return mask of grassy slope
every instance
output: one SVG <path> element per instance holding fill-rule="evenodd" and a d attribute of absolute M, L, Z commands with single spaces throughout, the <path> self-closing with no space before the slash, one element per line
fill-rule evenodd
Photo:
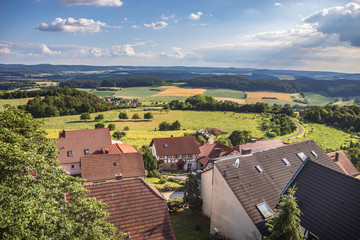
<path fill-rule="evenodd" d="M 95 91 L 91 92 L 91 93 L 99 97 L 107 97 L 113 94 L 114 93 L 116 92 L 113 91 Z"/>
<path fill-rule="evenodd" d="M 324 96 L 316 93 L 311 92 L 307 92 L 303 94 L 305 94 L 305 98 L 309 100 L 312 105 L 316 105 L 323 106 L 329 103 L 334 101 L 334 99 L 333 98 Z"/>
<path fill-rule="evenodd" d="M 115 96 L 126 96 L 139 98 L 146 97 L 153 95 L 165 90 L 165 88 L 147 87 L 134 87 L 130 88 L 124 88 L 121 90 L 117 92 Z"/>
<path fill-rule="evenodd" d="M 202 215 L 198 214 L 192 214 L 188 211 L 181 211 L 177 213 L 171 213 L 170 216 L 171 222 L 174 232 L 175 236 L 177 240 L 200 240 L 210 236 L 210 219 Z M 197 226 L 198 230 L 194 227 Z"/>
<path fill-rule="evenodd" d="M 3 111 L 4 109 L 4 105 L 8 104 L 12 106 L 25 105 L 28 101 L 28 100 L 32 98 L 26 98 L 24 99 L 0 99 L 0 111 Z"/>
<path fill-rule="evenodd" d="M 240 91 L 228 89 L 209 89 L 203 94 L 206 95 L 207 95 L 215 97 L 224 97 L 228 98 L 243 99 L 245 98 L 245 94 L 244 91 Z"/>

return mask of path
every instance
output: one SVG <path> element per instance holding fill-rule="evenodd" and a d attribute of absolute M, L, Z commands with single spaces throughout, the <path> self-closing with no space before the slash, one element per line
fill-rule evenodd
<path fill-rule="evenodd" d="M 283 138 L 279 139 L 281 140 L 285 140 L 296 137 L 302 134 L 304 130 L 304 128 L 298 123 L 294 121 L 294 122 L 297 126 L 299 129 L 299 131 L 293 135 Z"/>
<path fill-rule="evenodd" d="M 177 198 L 183 198 L 184 194 L 184 192 L 164 192 L 162 193 L 163 195 L 166 199 L 167 200 Z"/>

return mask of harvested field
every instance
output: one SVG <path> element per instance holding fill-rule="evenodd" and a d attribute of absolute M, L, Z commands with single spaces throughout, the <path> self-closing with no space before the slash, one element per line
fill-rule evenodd
<path fill-rule="evenodd" d="M 263 102 L 263 99 L 261 98 L 275 98 L 279 100 L 289 101 L 291 102 L 292 100 L 289 94 L 285 93 L 275 92 L 246 92 L 247 96 L 246 101 L 247 104 L 250 104 L 258 102 Z"/>
<path fill-rule="evenodd" d="M 181 88 L 173 86 L 169 87 L 166 87 L 166 90 L 162 92 L 161 92 L 151 96 L 153 97 L 160 96 L 179 96 L 188 97 L 199 94 L 203 94 L 206 90 L 207 89 L 186 88 Z"/>
<path fill-rule="evenodd" d="M 228 98 L 225 97 L 216 97 L 214 98 L 218 101 L 230 101 L 235 102 L 241 104 L 246 104 L 246 103 L 245 99 Z"/>

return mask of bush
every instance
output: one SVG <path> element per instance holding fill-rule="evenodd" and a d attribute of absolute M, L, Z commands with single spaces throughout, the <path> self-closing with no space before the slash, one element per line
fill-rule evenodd
<path fill-rule="evenodd" d="M 103 120 L 104 119 L 104 115 L 102 114 L 100 114 L 96 116 L 95 119 L 97 121 Z"/>
<path fill-rule="evenodd" d="M 153 119 L 153 114 L 150 112 L 146 112 L 148 113 L 144 113 L 144 119 Z"/>
<path fill-rule="evenodd" d="M 120 112 L 118 117 L 120 118 L 118 119 L 123 119 L 124 122 L 124 119 L 128 119 L 128 116 L 126 112 Z"/>
<path fill-rule="evenodd" d="M 90 114 L 88 113 L 82 113 L 80 117 L 80 120 L 85 120 L 86 121 L 90 119 L 91 119 Z"/>
<path fill-rule="evenodd" d="M 133 113 L 132 119 L 136 120 L 139 119 L 140 119 L 140 118 L 139 114 L 135 113 L 134 115 Z"/>
<path fill-rule="evenodd" d="M 167 183 L 166 182 L 166 176 L 161 176 L 158 183 L 161 184 Z"/>
<path fill-rule="evenodd" d="M 154 170 L 152 171 L 148 171 L 147 173 L 147 177 L 160 177 L 161 175 L 159 171 L 158 170 Z"/>
<path fill-rule="evenodd" d="M 164 186 L 164 190 L 169 191 L 173 190 L 174 188 L 172 184 L 168 183 L 167 182 Z"/>
<path fill-rule="evenodd" d="M 176 198 L 168 200 L 167 204 L 168 208 L 169 211 L 172 212 L 176 212 L 180 210 L 182 207 L 183 209 L 184 204 L 182 200 L 180 199 L 182 198 Z"/>
<path fill-rule="evenodd" d="M 276 132 L 271 131 L 267 131 L 269 132 L 266 132 L 265 136 L 266 134 L 266 137 L 271 138 L 273 138 L 277 136 Z"/>
<path fill-rule="evenodd" d="M 170 182 L 175 182 L 177 180 L 173 177 L 170 177 L 166 180 Z"/>
<path fill-rule="evenodd" d="M 124 129 L 124 131 L 129 131 L 129 127 L 127 126 L 125 126 Z"/>
<path fill-rule="evenodd" d="M 122 132 L 118 130 L 119 131 L 115 131 L 112 136 L 114 138 L 118 140 L 119 140 L 123 137 L 127 135 L 126 134 L 125 132 Z"/>
<path fill-rule="evenodd" d="M 105 124 L 101 123 L 98 123 L 96 124 L 95 125 L 96 130 L 98 128 L 105 128 Z"/>
<path fill-rule="evenodd" d="M 109 124 L 108 127 L 110 131 L 114 131 L 115 129 L 115 124 Z"/>

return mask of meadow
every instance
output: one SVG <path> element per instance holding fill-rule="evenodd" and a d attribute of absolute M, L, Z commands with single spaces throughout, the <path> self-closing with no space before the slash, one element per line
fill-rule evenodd
<path fill-rule="evenodd" d="M 14 106 L 25 105 L 28 101 L 29 100 L 33 98 L 24 98 L 22 99 L 0 99 L 0 111 L 3 111 L 4 110 L 4 106 L 8 104 L 12 106 Z"/>
<path fill-rule="evenodd" d="M 317 93 L 309 92 L 305 92 L 307 93 L 304 93 L 305 98 L 309 101 L 311 105 L 314 105 L 323 106 L 328 104 L 334 102 L 334 100 L 333 98 L 324 96 Z"/>

